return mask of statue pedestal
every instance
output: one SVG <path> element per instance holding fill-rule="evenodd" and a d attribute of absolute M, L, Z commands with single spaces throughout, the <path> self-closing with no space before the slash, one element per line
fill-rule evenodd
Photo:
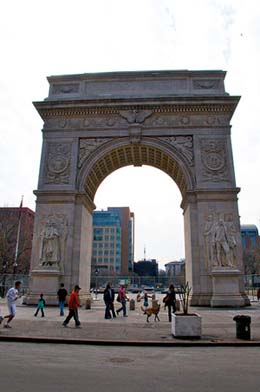
<path fill-rule="evenodd" d="M 38 269 L 32 270 L 30 278 L 30 291 L 27 295 L 26 300 L 26 305 L 37 305 L 40 294 L 43 293 L 45 301 L 46 301 L 46 305 L 58 305 L 57 292 L 59 288 L 61 272 L 56 268 L 48 267 L 41 267 Z"/>
<path fill-rule="evenodd" d="M 239 279 L 240 281 L 241 274 L 240 270 L 236 269 L 228 268 L 217 268 L 212 270 L 211 274 L 213 291 L 210 303 L 211 303 L 211 307 L 238 307 L 245 306 L 245 300 L 242 296 L 240 292 Z"/>

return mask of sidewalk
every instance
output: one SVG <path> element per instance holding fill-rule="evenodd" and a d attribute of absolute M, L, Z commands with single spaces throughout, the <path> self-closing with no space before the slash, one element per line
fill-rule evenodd
<path fill-rule="evenodd" d="M 81 323 L 81 329 L 75 328 L 73 319 L 67 328 L 62 327 L 62 323 L 65 317 L 60 317 L 58 307 L 46 307 L 44 319 L 39 316 L 34 318 L 35 307 L 28 307 L 17 302 L 17 314 L 11 325 L 13 329 L 6 329 L 0 326 L 0 341 L 18 341 L 66 343 L 121 345 L 142 345 L 173 346 L 183 345 L 202 346 L 216 346 L 239 345 L 260 346 L 260 303 L 253 301 L 251 307 L 239 309 L 220 309 L 191 307 L 189 311 L 199 313 L 202 317 L 202 338 L 194 340 L 175 339 L 171 333 L 171 325 L 168 321 L 167 314 L 161 304 L 160 322 L 154 322 L 153 315 L 147 324 L 146 317 L 140 309 L 141 304 L 137 302 L 135 311 L 130 311 L 127 305 L 128 317 L 124 318 L 121 313 L 116 319 L 104 320 L 104 305 L 101 294 L 100 299 L 93 302 L 90 311 L 80 307 L 79 312 Z M 233 317 L 239 314 L 251 316 L 251 341 L 236 339 L 236 324 Z M 1 315 L 8 314 L 5 300 L 0 300 Z M 64 315 L 68 313 L 66 307 Z M 118 307 L 119 303 L 114 305 Z"/>

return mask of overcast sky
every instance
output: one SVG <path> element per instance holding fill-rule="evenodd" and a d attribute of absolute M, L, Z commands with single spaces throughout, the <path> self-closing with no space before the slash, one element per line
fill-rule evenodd
<path fill-rule="evenodd" d="M 42 101 L 48 94 L 47 76 L 54 75 L 114 71 L 182 69 L 197 70 L 218 69 L 227 70 L 225 86 L 228 93 L 243 96 L 232 119 L 232 140 L 237 186 L 241 187 L 239 198 L 239 209 L 242 223 L 260 224 L 260 206 L 259 201 L 260 137 L 258 116 L 260 107 L 260 13 L 257 0 L 94 0 L 47 0 L 43 1 L 29 0 L 1 1 L 0 12 L 0 46 L 1 50 L 0 79 L 0 206 L 18 206 L 24 194 L 24 204 L 35 211 L 35 197 L 32 192 L 37 186 L 42 138 L 41 130 L 43 124 L 31 101 Z M 129 167 L 116 171 L 104 180 L 97 192 L 95 202 L 99 209 L 109 206 L 129 206 L 136 216 L 136 259 L 144 258 L 144 246 L 146 246 L 146 258 L 157 258 L 161 266 L 166 262 L 184 257 L 183 222 L 180 193 L 175 183 L 164 173 L 150 167 L 135 168 Z"/>

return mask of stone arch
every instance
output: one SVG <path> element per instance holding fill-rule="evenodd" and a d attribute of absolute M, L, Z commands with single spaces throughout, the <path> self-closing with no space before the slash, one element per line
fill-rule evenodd
<path fill-rule="evenodd" d="M 145 164 L 158 168 L 166 173 L 175 181 L 181 192 L 184 221 L 186 276 L 192 287 L 191 304 L 202 306 L 243 306 L 249 303 L 244 291 L 241 238 L 237 198 L 238 190 L 235 180 L 230 130 L 230 121 L 240 98 L 226 94 L 224 85 L 225 71 L 165 71 L 131 72 L 54 76 L 48 78 L 50 86 L 49 95 L 46 100 L 33 103 L 44 121 L 42 151 L 36 205 L 36 211 L 31 266 L 30 292 L 27 303 L 36 303 L 39 292 L 43 291 L 49 304 L 56 303 L 56 293 L 60 280 L 70 289 L 78 282 L 82 288 L 82 296 L 87 298 L 89 291 L 92 238 L 92 212 L 95 207 L 93 202 L 96 190 L 105 177 L 118 168 L 129 165 L 139 166 Z M 52 236 L 55 236 L 56 252 L 52 254 Z M 48 243 L 48 252 L 41 248 Z"/>
<path fill-rule="evenodd" d="M 171 177 L 177 185 L 183 197 L 185 196 L 187 191 L 191 191 L 194 187 L 194 177 L 187 158 L 183 155 L 173 146 L 167 141 L 160 141 L 150 138 L 144 138 L 141 143 L 132 144 L 127 140 L 114 140 L 111 142 L 106 142 L 99 147 L 87 157 L 86 161 L 82 163 L 82 167 L 78 174 L 78 187 L 81 192 L 85 191 L 90 199 L 94 202 L 94 197 L 100 183 L 110 174 L 114 171 L 122 167 L 131 165 L 136 166 L 140 166 L 145 165 L 152 166 L 163 171 Z"/>

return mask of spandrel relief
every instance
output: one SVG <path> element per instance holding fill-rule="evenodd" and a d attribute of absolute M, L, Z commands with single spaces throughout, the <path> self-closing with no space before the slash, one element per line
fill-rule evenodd
<path fill-rule="evenodd" d="M 78 167 L 81 168 L 84 161 L 88 158 L 90 154 L 96 150 L 97 148 L 103 144 L 104 144 L 111 140 L 112 139 L 98 138 L 88 138 L 90 139 L 84 138 L 86 139 L 80 139 L 79 146 L 79 158 Z"/>
<path fill-rule="evenodd" d="M 47 147 L 47 159 L 45 167 L 45 175 L 44 182 L 50 184 L 65 184 L 69 183 L 70 173 L 71 148 L 71 143 L 49 143 Z"/>
<path fill-rule="evenodd" d="M 160 137 L 160 140 L 162 140 L 173 146 L 187 159 L 188 163 L 192 166 L 194 162 L 193 141 L 193 137 L 191 136 L 174 136 L 170 137 Z"/>
<path fill-rule="evenodd" d="M 232 268 L 236 267 L 237 263 L 236 257 L 237 245 L 236 235 L 237 237 L 237 231 L 233 222 L 232 214 L 225 214 L 223 218 L 218 214 L 209 213 L 206 217 L 204 228 L 204 234 L 206 254 L 207 265 L 208 269 L 217 268 Z"/>
<path fill-rule="evenodd" d="M 64 257 L 64 244 L 67 237 L 67 222 L 64 215 L 50 215 L 50 216 L 43 218 L 41 222 L 40 241 L 40 265 L 44 267 L 53 267 L 60 268 L 61 262 Z"/>

